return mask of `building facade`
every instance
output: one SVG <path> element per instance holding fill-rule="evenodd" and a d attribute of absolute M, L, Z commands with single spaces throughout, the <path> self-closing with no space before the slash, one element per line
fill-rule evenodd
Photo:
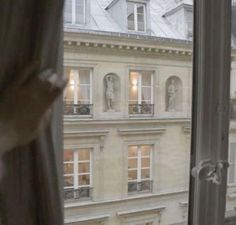
<path fill-rule="evenodd" d="M 104 0 L 67 0 L 65 7 L 64 46 L 64 70 L 69 79 L 64 95 L 64 189 L 65 207 L 65 224 L 82 225 L 88 224 L 127 225 L 172 225 L 185 224 L 187 220 L 188 206 L 189 168 L 191 133 L 190 135 L 191 115 L 192 83 L 192 2 L 184 0 L 117 0 L 112 1 Z M 230 138 L 230 159 L 228 205 L 228 213 L 233 213 L 236 205 L 236 171 L 235 167 L 236 157 L 236 135 L 234 122 L 232 120 Z M 235 87 L 236 68 L 233 61 L 232 66 L 232 82 L 231 94 L 233 99 Z M 232 112 L 234 107 L 232 103 Z"/>

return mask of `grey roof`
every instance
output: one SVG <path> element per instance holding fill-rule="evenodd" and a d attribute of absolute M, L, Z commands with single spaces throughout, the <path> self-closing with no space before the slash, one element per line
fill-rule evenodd
<path fill-rule="evenodd" d="M 178 32 L 176 28 L 169 23 L 167 19 L 163 16 L 167 11 L 172 9 L 176 7 L 180 4 L 186 3 L 187 4 L 192 4 L 192 0 L 150 0 L 150 5 L 151 25 L 150 27 L 152 32 L 146 35 L 153 36 L 163 38 L 168 38 L 172 39 L 185 40 L 186 36 L 182 33 Z M 106 10 L 107 6 L 108 6 L 115 1 L 120 1 L 118 0 L 91 0 L 91 16 L 89 22 L 84 25 L 85 26 L 80 26 L 76 28 L 74 26 L 73 30 L 79 29 L 78 31 L 86 30 L 87 31 L 97 31 L 123 33 L 127 33 L 127 31 L 121 28 L 117 22 L 112 16 L 108 10 Z M 70 30 L 71 27 L 66 26 L 65 30 Z"/>

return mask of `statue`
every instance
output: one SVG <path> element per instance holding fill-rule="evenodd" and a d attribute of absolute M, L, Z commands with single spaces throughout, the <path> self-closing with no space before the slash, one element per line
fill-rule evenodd
<path fill-rule="evenodd" d="M 107 106 L 108 111 L 110 111 L 114 110 L 114 105 L 113 107 L 114 99 L 114 92 L 115 80 L 113 76 L 111 75 L 107 75 L 105 79 L 106 79 L 106 90 L 105 94 Z"/>
<path fill-rule="evenodd" d="M 170 111 L 175 111 L 176 109 L 176 97 L 177 97 L 176 95 L 177 91 L 178 91 L 176 86 L 175 81 L 174 79 L 171 79 L 170 83 L 167 89 L 167 111 L 172 112 Z"/>

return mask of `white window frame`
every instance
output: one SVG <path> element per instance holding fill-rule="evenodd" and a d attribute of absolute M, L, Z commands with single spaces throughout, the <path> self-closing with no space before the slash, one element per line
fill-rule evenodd
<path fill-rule="evenodd" d="M 148 86 L 143 86 L 142 83 L 142 72 L 150 72 L 151 74 L 150 73 L 151 79 L 151 97 L 150 102 L 149 104 L 153 105 L 154 103 L 154 86 L 153 88 L 154 84 L 154 72 L 149 70 L 129 70 L 129 100 L 128 98 L 129 105 L 136 100 L 131 100 L 130 97 L 130 88 L 133 87 L 133 86 L 130 81 L 130 76 L 131 72 L 137 72 L 138 74 L 137 86 L 138 98 L 138 103 L 136 104 L 142 105 L 142 87 L 150 87 Z M 144 115 L 146 114 L 141 114 Z"/>
<path fill-rule="evenodd" d="M 137 180 L 128 180 L 128 183 L 136 182 L 138 183 L 144 181 L 153 181 L 153 152 L 154 146 L 150 144 L 140 144 L 136 145 L 133 144 L 129 145 L 128 146 L 128 150 L 129 152 L 129 147 L 133 146 L 137 147 L 137 156 L 135 157 L 129 157 L 127 153 L 128 159 L 137 159 L 137 168 L 128 169 L 127 172 L 127 176 L 129 171 L 137 170 Z M 149 157 L 142 157 L 141 152 L 141 146 L 150 146 L 150 153 Z M 150 178 L 142 179 L 141 174 L 141 170 L 144 169 L 149 169 L 150 174 Z M 143 167 L 141 166 L 141 162 L 142 158 L 149 158 L 150 160 L 150 167 Z"/>
<path fill-rule="evenodd" d="M 130 30 L 128 26 L 128 14 L 127 17 L 127 27 L 128 31 L 133 32 L 131 31 L 136 32 L 141 32 L 145 33 L 147 30 L 147 14 L 146 9 L 147 11 L 147 5 L 145 3 L 141 2 L 127 1 L 127 6 L 128 8 L 128 3 L 130 3 L 134 4 L 134 30 Z M 143 5 L 144 9 L 144 31 L 140 30 L 138 30 L 138 11 L 137 13 L 138 4 L 141 5 Z"/>
<path fill-rule="evenodd" d="M 72 19 L 71 23 L 66 22 L 68 23 L 65 24 L 80 25 L 84 25 L 86 23 L 87 5 L 87 1 L 89 0 L 82 0 L 84 4 L 82 5 L 84 5 L 83 12 L 83 22 L 81 23 L 76 22 L 76 13 L 77 15 L 76 8 L 76 1 L 79 1 L 77 0 L 71 0 L 72 2 L 72 16 L 71 21 Z"/>
<path fill-rule="evenodd" d="M 64 187 L 64 190 L 68 190 L 74 188 L 72 189 L 77 190 L 80 188 L 87 187 L 92 188 L 93 184 L 93 169 L 92 171 L 93 165 L 92 166 L 93 160 L 93 153 L 92 155 L 93 149 L 89 148 L 80 148 L 82 149 L 72 150 L 69 151 L 73 151 L 73 161 L 64 161 L 63 165 L 64 164 L 68 164 L 69 163 L 73 164 L 73 173 L 71 174 L 64 174 L 63 177 L 67 177 L 72 176 L 73 178 L 73 186 L 68 187 Z M 82 163 L 80 162 L 85 163 L 90 163 L 90 169 L 89 173 L 79 173 L 78 168 L 79 163 Z M 85 150 L 85 149 L 90 151 L 90 160 L 86 160 L 82 161 L 78 159 L 80 158 L 78 157 L 79 153 L 80 150 Z M 78 176 L 81 175 L 89 175 L 90 180 L 90 184 L 88 185 L 81 185 L 80 186 Z M 66 149 L 65 151 L 67 151 Z"/>
<path fill-rule="evenodd" d="M 75 83 L 74 84 L 73 101 L 74 104 L 78 104 L 79 99 L 78 98 L 78 87 L 80 72 L 78 71 L 83 70 L 88 70 L 90 71 L 89 80 L 89 84 L 90 90 L 89 94 L 90 94 L 88 101 L 89 99 L 89 103 L 90 105 L 94 104 L 92 102 L 92 88 L 93 90 L 92 81 L 92 76 L 93 72 L 91 71 L 94 71 L 90 68 L 80 67 L 76 67 L 78 68 L 69 68 L 68 67 L 69 71 L 74 71 L 76 75 L 75 74 L 74 81 Z M 82 104 L 84 104 L 83 102 Z"/>

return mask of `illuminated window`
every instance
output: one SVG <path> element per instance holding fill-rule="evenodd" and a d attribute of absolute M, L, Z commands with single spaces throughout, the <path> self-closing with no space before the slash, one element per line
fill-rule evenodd
<path fill-rule="evenodd" d="M 91 84 L 92 76 L 92 70 L 88 68 L 79 68 L 77 69 L 66 69 L 66 71 L 65 71 L 69 78 L 68 84 L 65 93 L 64 97 L 65 105 L 65 114 L 70 114 L 87 115 L 91 115 L 92 111 L 92 88 Z"/>
<path fill-rule="evenodd" d="M 129 193 L 136 192 L 140 192 L 151 191 L 152 189 L 152 146 L 150 145 L 133 145 L 128 147 L 128 191 Z"/>
<path fill-rule="evenodd" d="M 129 114 L 153 114 L 154 109 L 153 106 L 153 73 L 150 71 L 130 71 L 129 78 Z"/>
<path fill-rule="evenodd" d="M 146 9 L 145 4 L 136 3 L 132 2 L 127 2 L 127 14 L 128 30 L 133 31 L 141 31 L 145 32 L 146 30 Z"/>
<path fill-rule="evenodd" d="M 91 198 L 91 175 L 92 171 L 91 166 L 91 149 L 81 149 L 76 151 L 70 150 L 65 150 L 64 155 L 64 196 L 65 200 L 72 199 L 87 199 Z"/>
<path fill-rule="evenodd" d="M 65 1 L 64 16 L 64 20 L 66 24 L 75 24 L 73 25 L 80 24 L 85 24 L 86 20 L 86 16 L 87 0 L 67 0 Z"/>

